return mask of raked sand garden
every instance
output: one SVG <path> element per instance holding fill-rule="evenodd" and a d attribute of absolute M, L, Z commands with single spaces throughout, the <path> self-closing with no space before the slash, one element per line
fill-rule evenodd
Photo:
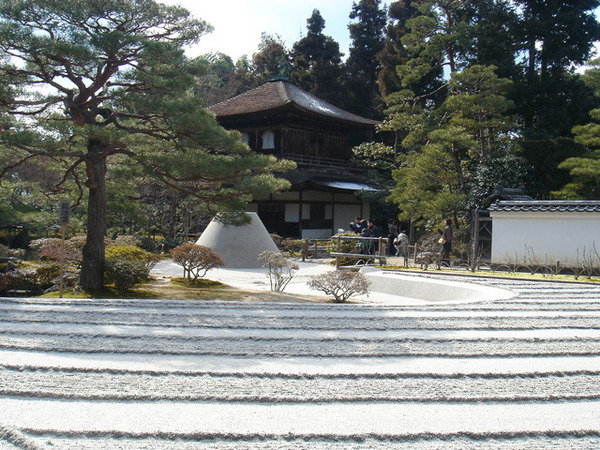
<path fill-rule="evenodd" d="M 514 295 L 496 300 L 439 302 L 393 302 L 388 295 L 375 295 L 346 304 L 298 302 L 0 298 L 0 448 L 34 449 L 448 449 L 600 449 L 600 287 L 589 284 L 465 278 L 470 283 L 513 291 Z M 265 280 L 254 277 L 257 288 Z M 238 277 L 252 283 L 247 274 Z"/>

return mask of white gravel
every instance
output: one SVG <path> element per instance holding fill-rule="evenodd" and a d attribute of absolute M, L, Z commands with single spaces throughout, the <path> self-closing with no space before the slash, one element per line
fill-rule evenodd
<path fill-rule="evenodd" d="M 320 449 L 585 449 L 600 447 L 600 286 L 496 280 L 485 283 L 518 292 L 514 299 L 476 303 L 436 304 L 375 301 L 347 305 L 298 303 L 192 302 L 188 301 L 0 299 L 0 448 L 51 449 L 180 449 L 282 449 L 293 448 Z M 262 274 L 235 276 L 236 286 L 262 285 Z M 324 270 L 313 263 L 311 271 Z"/>

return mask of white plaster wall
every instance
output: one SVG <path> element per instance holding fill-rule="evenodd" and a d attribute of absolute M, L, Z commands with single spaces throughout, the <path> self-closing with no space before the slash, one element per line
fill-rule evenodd
<path fill-rule="evenodd" d="M 517 212 L 491 211 L 493 223 L 491 263 L 526 263 L 555 264 L 557 260 L 563 265 L 579 265 L 582 261 L 584 253 L 589 256 L 594 246 L 600 254 L 600 214 L 591 213 L 529 212 Z"/>
<path fill-rule="evenodd" d="M 333 233 L 336 234 L 338 229 L 342 229 L 346 231 L 350 231 L 349 223 L 353 221 L 356 216 L 360 216 L 366 219 L 370 217 L 370 204 L 363 201 L 362 206 L 357 204 L 337 204 L 334 206 L 333 229 Z"/>
<path fill-rule="evenodd" d="M 336 233 L 338 229 L 343 229 L 347 232 L 349 229 L 349 224 L 353 221 L 355 217 L 361 215 L 361 209 L 360 205 L 344 204 L 335 205 L 334 209 L 333 232 Z"/>

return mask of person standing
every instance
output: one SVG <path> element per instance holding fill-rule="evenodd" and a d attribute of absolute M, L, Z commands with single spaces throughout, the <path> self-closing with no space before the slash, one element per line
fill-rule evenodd
<path fill-rule="evenodd" d="M 369 237 L 372 238 L 381 236 L 379 228 L 375 224 L 374 219 L 368 219 L 367 223 L 367 227 L 362 230 L 361 235 L 365 237 Z M 362 253 L 370 254 L 374 254 L 376 246 L 375 245 L 375 241 L 370 239 L 371 240 L 366 240 L 362 243 L 363 251 Z"/>
<path fill-rule="evenodd" d="M 398 222 L 394 219 L 388 219 L 388 256 L 394 256 L 396 253 L 394 245 L 394 241 L 398 235 L 399 229 Z"/>
<path fill-rule="evenodd" d="M 452 248 L 453 232 L 451 223 L 451 219 L 445 219 L 445 225 L 444 230 L 438 230 L 441 236 L 438 242 L 441 244 L 440 255 L 440 264 L 437 265 L 440 266 L 444 263 L 450 267 L 450 255 Z"/>
<path fill-rule="evenodd" d="M 367 228 L 368 232 L 367 236 L 374 237 L 378 237 L 380 236 L 380 232 L 373 219 L 368 219 L 367 224 Z"/>
<path fill-rule="evenodd" d="M 400 257 L 407 257 L 408 250 L 407 248 L 409 239 L 407 234 L 403 231 L 400 232 L 394 241 L 394 245 L 396 249 L 396 255 Z"/>

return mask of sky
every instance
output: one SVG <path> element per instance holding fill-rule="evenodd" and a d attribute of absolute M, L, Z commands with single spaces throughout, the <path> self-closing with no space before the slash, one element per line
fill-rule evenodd
<path fill-rule="evenodd" d="M 203 54 L 220 52 L 230 56 L 235 61 L 243 55 L 252 56 L 258 49 L 262 32 L 280 36 L 288 49 L 297 41 L 306 35 L 306 20 L 311 16 L 314 9 L 318 9 L 325 20 L 324 34 L 332 37 L 340 46 L 340 50 L 347 58 L 350 41 L 347 25 L 352 21 L 348 18 L 355 0 L 264 0 L 159 0 L 166 4 L 180 5 L 190 11 L 194 17 L 205 20 L 215 28 L 213 32 L 201 37 L 199 44 L 188 50 L 188 55 L 193 57 Z M 596 43 L 596 58 L 600 53 L 600 43 Z M 390 1 L 381 1 L 382 6 L 390 5 Z M 600 15 L 600 7 L 596 13 Z"/>
<path fill-rule="evenodd" d="M 187 53 L 192 56 L 219 51 L 228 55 L 235 61 L 242 55 L 250 56 L 257 51 L 262 31 L 271 35 L 279 35 L 289 49 L 297 41 L 306 35 L 306 20 L 311 16 L 314 9 L 318 9 L 325 20 L 324 34 L 331 36 L 339 43 L 341 52 L 347 56 L 350 42 L 347 26 L 350 22 L 349 16 L 354 0 L 215 0 L 162 0 L 162 3 L 180 5 L 190 11 L 195 18 L 203 19 L 213 26 L 213 32 L 201 38 L 200 43 Z"/>

